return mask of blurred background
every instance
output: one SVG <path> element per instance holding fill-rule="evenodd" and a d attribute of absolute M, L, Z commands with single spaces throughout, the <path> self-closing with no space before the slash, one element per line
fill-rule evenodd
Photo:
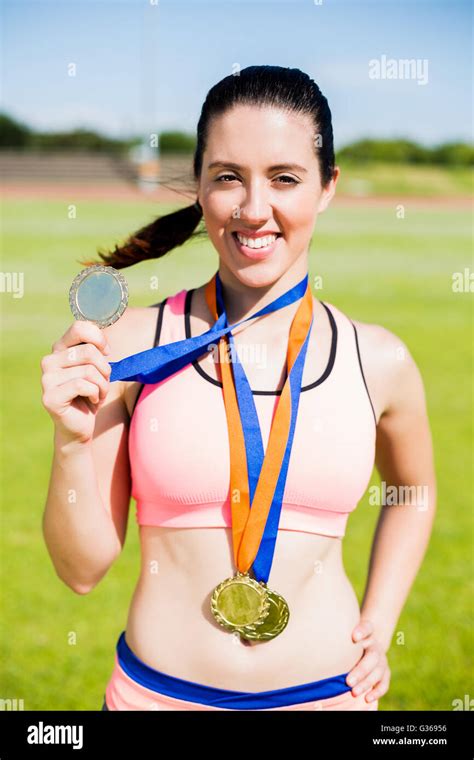
<path fill-rule="evenodd" d="M 191 166 L 199 111 L 210 87 L 225 76 L 254 63 L 298 67 L 314 78 L 328 99 L 332 113 L 337 163 L 342 173 L 332 206 L 318 218 L 311 246 L 310 275 L 322 278 L 317 295 L 354 319 L 383 325 L 406 342 L 423 375 L 435 448 L 439 492 L 437 516 L 429 548 L 397 626 L 389 656 L 392 678 L 389 692 L 381 699 L 379 710 L 453 710 L 460 702 L 468 709 L 473 684 L 472 641 L 473 577 L 473 387 L 472 374 L 474 263 L 472 255 L 472 10 L 469 1 L 312 2 L 305 0 L 186 2 L 177 0 L 3 1 L 2 31 L 0 140 L 2 281 L 2 484 L 0 709 L 99 710 L 112 667 L 116 640 L 125 626 L 128 607 L 139 572 L 140 558 L 133 506 L 124 553 L 90 595 L 77 596 L 56 577 L 42 538 L 41 524 L 51 465 L 53 424 L 41 404 L 40 360 L 72 322 L 67 291 L 84 258 L 93 258 L 157 216 L 195 200 Z M 159 260 L 145 262 L 126 270 L 131 306 L 150 305 L 181 289 L 201 286 L 217 269 L 217 253 L 203 235 Z M 346 569 L 361 602 L 378 509 L 370 505 L 367 494 L 350 520 L 343 550 Z M 372 485 L 380 480 L 374 469 Z"/>

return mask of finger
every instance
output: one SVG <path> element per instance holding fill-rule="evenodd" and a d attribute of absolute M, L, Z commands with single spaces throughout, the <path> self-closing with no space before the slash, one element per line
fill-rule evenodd
<path fill-rule="evenodd" d="M 65 383 L 52 389 L 47 390 L 43 395 L 43 403 L 47 409 L 59 416 L 65 413 L 69 407 L 72 400 L 79 396 L 88 398 L 96 405 L 99 401 L 99 390 L 97 385 L 83 378 L 76 377 Z"/>
<path fill-rule="evenodd" d="M 88 364 L 75 366 L 59 369 L 55 372 L 49 372 L 44 375 L 42 379 L 43 388 L 46 390 L 53 388 L 58 388 L 75 378 L 82 378 L 98 386 L 100 399 L 105 399 L 108 393 L 109 387 L 109 383 L 94 365 Z"/>
<path fill-rule="evenodd" d="M 109 390 L 109 383 L 94 365 L 87 364 L 85 365 L 74 366 L 61 370 L 61 380 L 57 385 L 62 385 L 70 379 L 77 377 L 81 377 L 97 386 L 99 390 L 99 400 L 106 398 Z"/>
<path fill-rule="evenodd" d="M 54 343 L 52 347 L 52 352 L 61 351 L 71 346 L 83 343 L 93 343 L 99 350 L 103 351 L 110 350 L 104 332 L 93 322 L 85 320 L 75 320 L 72 324 L 59 340 Z"/>
<path fill-rule="evenodd" d="M 372 635 L 367 635 L 357 639 L 358 640 L 353 642 L 359 645 L 360 645 L 365 649 L 366 649 L 375 645 L 376 643 L 376 638 L 371 634 Z"/>
<path fill-rule="evenodd" d="M 365 677 L 359 681 L 352 691 L 353 695 L 357 696 L 365 692 L 379 682 L 383 674 L 384 670 L 382 666 L 377 666 Z"/>
<path fill-rule="evenodd" d="M 53 353 L 43 357 L 41 364 L 42 374 L 42 384 L 45 389 L 57 383 L 58 371 L 71 367 L 90 366 L 95 368 L 103 377 L 105 381 L 109 381 L 112 369 L 112 367 L 94 344 L 83 344 L 78 346 L 76 345 L 62 351 Z"/>
<path fill-rule="evenodd" d="M 347 685 L 354 686 L 367 676 L 370 671 L 380 662 L 380 653 L 374 648 L 367 648 L 359 661 L 353 669 L 349 673 L 346 679 Z"/>
<path fill-rule="evenodd" d="M 390 681 L 390 669 L 386 668 L 379 682 L 375 684 L 371 690 L 365 696 L 366 701 L 370 702 L 378 699 L 388 692 Z"/>
<path fill-rule="evenodd" d="M 373 624 L 369 619 L 365 618 L 361 618 L 359 622 L 355 628 L 353 632 L 353 641 L 359 641 L 363 638 L 372 635 L 374 631 Z"/>
<path fill-rule="evenodd" d="M 111 366 L 100 350 L 94 344 L 86 343 L 84 344 L 71 346 L 63 351 L 53 354 L 60 367 L 67 367 L 85 364 L 91 364 L 96 367 L 103 375 L 108 380 L 112 370 Z"/>

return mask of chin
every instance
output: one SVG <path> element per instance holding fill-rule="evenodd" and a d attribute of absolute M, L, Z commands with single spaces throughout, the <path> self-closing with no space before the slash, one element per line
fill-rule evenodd
<path fill-rule="evenodd" d="M 263 288 L 271 286 L 284 276 L 289 267 L 283 267 L 272 262 L 257 262 L 241 268 L 229 267 L 232 273 L 241 283 L 250 288 Z"/>
<path fill-rule="evenodd" d="M 249 288 L 268 288 L 280 279 L 285 274 L 286 270 L 279 267 L 271 266 L 267 264 L 256 264 L 239 270 L 234 274 L 242 284 Z"/>

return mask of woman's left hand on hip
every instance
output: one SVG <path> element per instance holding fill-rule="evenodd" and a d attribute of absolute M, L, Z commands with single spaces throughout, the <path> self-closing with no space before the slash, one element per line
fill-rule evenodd
<path fill-rule="evenodd" d="M 364 650 L 362 656 L 349 673 L 346 679 L 347 684 L 352 687 L 352 696 L 358 696 L 366 691 L 365 699 L 368 703 L 383 696 L 388 691 L 391 673 L 386 653 L 383 646 L 374 634 L 374 624 L 367 618 L 361 618 L 352 633 L 352 638 L 355 643 L 362 643 Z"/>

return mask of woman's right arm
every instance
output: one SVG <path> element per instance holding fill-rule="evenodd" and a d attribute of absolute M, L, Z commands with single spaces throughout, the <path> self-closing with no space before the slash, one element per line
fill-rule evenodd
<path fill-rule="evenodd" d="M 54 450 L 49 486 L 42 524 L 44 539 L 58 577 L 78 594 L 88 593 L 101 580 L 120 553 L 125 540 L 131 489 L 128 453 L 128 433 L 129 417 L 123 396 L 123 384 L 119 382 L 109 383 L 110 362 L 120 359 L 121 333 L 127 320 L 125 315 L 111 327 L 102 330 L 91 322 L 76 320 L 41 361 L 43 394 L 42 402 L 54 422 Z M 106 359 L 107 341 L 111 347 Z"/>

